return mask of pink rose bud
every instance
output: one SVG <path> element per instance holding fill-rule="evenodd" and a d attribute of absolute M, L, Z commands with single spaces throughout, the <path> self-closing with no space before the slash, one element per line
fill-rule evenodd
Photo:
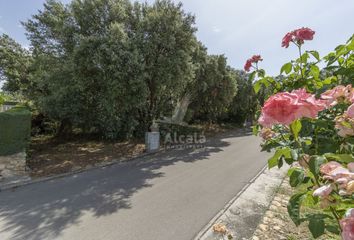
<path fill-rule="evenodd" d="M 313 192 L 313 196 L 324 197 L 325 197 L 329 196 L 332 191 L 333 190 L 331 185 L 329 184 L 327 185 L 325 185 L 317 189 Z"/>
<path fill-rule="evenodd" d="M 336 183 L 339 184 L 340 188 L 341 188 L 345 189 L 347 185 L 347 183 L 350 181 L 346 178 L 340 178 L 336 180 Z"/>

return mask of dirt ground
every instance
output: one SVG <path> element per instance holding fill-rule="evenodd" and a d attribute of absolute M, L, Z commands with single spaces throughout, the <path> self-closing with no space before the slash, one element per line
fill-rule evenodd
<path fill-rule="evenodd" d="M 99 163 L 108 163 L 114 161 L 123 161 L 142 154 L 145 150 L 145 146 L 142 142 L 134 141 L 116 142 L 118 143 L 90 140 L 72 140 L 64 142 L 59 142 L 51 138 L 41 136 L 33 138 L 30 145 L 27 163 L 28 166 L 31 170 L 31 177 L 41 177 L 48 176 L 91 167 Z"/>
<path fill-rule="evenodd" d="M 44 177 L 92 167 L 98 164 L 103 164 L 118 161 L 126 161 L 145 152 L 145 145 L 143 140 L 136 140 L 120 142 L 109 142 L 105 141 L 81 139 L 71 140 L 63 140 L 59 141 L 49 136 L 38 136 L 32 137 L 28 153 L 27 164 L 31 171 L 31 177 Z M 217 124 L 209 124 L 207 125 L 196 125 L 194 126 L 202 129 L 207 137 L 210 137 L 228 130 L 229 129 L 233 129 L 236 127 L 225 125 L 221 126 Z"/>

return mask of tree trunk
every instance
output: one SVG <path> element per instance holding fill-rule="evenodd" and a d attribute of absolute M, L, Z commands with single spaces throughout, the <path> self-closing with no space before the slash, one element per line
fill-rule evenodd
<path fill-rule="evenodd" d="M 189 104 L 190 104 L 190 96 L 191 95 L 187 94 L 183 96 L 183 97 L 178 103 L 176 107 L 173 115 L 171 120 L 172 120 L 173 123 L 177 123 L 178 124 L 182 123 L 187 112 Z"/>
<path fill-rule="evenodd" d="M 56 136 L 59 138 L 64 138 L 64 139 L 69 137 L 71 135 L 72 131 L 72 124 L 70 120 L 68 119 L 63 119 L 60 124 L 60 126 L 59 128 Z"/>

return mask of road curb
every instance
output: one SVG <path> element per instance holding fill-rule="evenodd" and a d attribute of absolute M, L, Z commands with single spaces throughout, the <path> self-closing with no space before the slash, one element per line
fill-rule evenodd
<path fill-rule="evenodd" d="M 70 176 L 86 172 L 93 171 L 99 169 L 101 169 L 115 165 L 126 164 L 130 164 L 147 156 L 151 156 L 162 152 L 166 150 L 165 149 L 161 149 L 157 151 L 144 153 L 137 156 L 132 157 L 122 161 L 113 161 L 106 164 L 99 165 L 90 167 L 91 168 L 86 168 L 68 172 L 67 173 L 59 174 L 47 177 L 26 180 L 13 183 L 9 183 L 1 184 L 0 182 L 0 192 L 2 192 L 34 184 L 39 183 L 45 182 Z"/>
<path fill-rule="evenodd" d="M 267 209 L 271 203 L 277 188 L 282 184 L 288 168 L 268 170 L 266 165 L 262 170 L 257 173 L 236 195 L 236 196 L 229 201 L 202 229 L 193 239 L 196 240 L 209 240 L 220 239 L 220 234 L 214 233 L 212 229 L 213 225 L 220 223 L 226 226 L 230 234 L 235 238 L 232 239 L 248 239 L 253 236 L 253 234 Z M 244 209 L 242 206 L 248 203 L 254 205 L 253 209 Z M 252 227 L 243 219 L 249 219 L 252 218 Z M 263 191 L 259 191 L 262 185 L 266 185 Z M 263 196 L 257 196 L 258 200 L 255 198 L 254 193 L 256 193 Z M 253 211 L 259 210 L 255 215 Z M 266 179 L 271 181 L 264 182 Z M 258 213 L 260 209 L 262 213 Z"/>

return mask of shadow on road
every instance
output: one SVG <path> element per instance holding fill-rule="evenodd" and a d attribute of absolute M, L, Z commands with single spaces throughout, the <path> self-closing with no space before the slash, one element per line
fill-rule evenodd
<path fill-rule="evenodd" d="M 26 240 L 51 239 L 59 236 L 62 231 L 71 224 L 79 224 L 80 216 L 85 212 L 91 212 L 96 218 L 114 213 L 122 209 L 128 209 L 132 207 L 130 200 L 131 196 L 138 191 L 144 188 L 151 187 L 149 180 L 156 178 L 163 177 L 163 173 L 158 170 L 165 166 L 172 165 L 179 161 L 188 162 L 193 162 L 207 159 L 210 155 L 221 151 L 230 144 L 227 140 L 227 138 L 239 137 L 249 135 L 250 132 L 230 131 L 208 141 L 204 150 L 200 150 L 195 151 L 191 149 L 183 150 L 173 150 L 160 153 L 147 157 L 122 164 L 91 171 L 73 176 L 48 182 L 28 186 L 12 191 L 0 192 L 0 239 L 22 239 Z"/>

